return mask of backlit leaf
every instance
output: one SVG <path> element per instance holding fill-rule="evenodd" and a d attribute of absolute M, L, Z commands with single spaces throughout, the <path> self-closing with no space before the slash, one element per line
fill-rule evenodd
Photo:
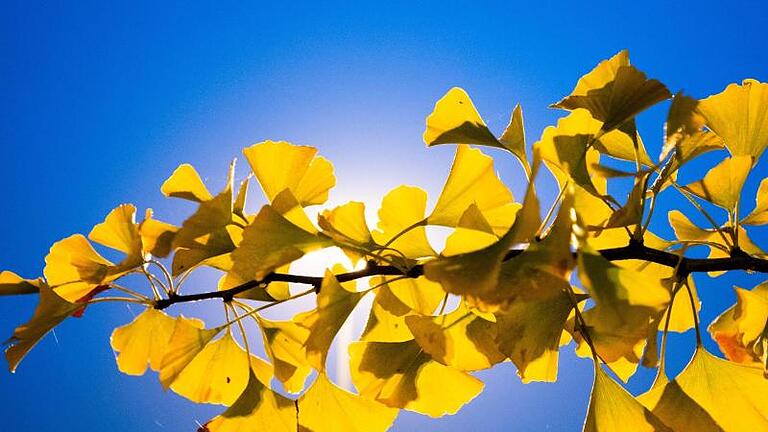
<path fill-rule="evenodd" d="M 113 350 L 118 353 L 116 360 L 120 371 L 129 375 L 144 375 L 148 364 L 154 371 L 159 371 L 164 354 L 173 332 L 176 321 L 163 312 L 150 307 L 140 314 L 130 323 L 124 326 L 116 328 L 112 333 L 110 341 Z"/>
<path fill-rule="evenodd" d="M 475 204 L 498 236 L 505 233 L 514 220 L 514 216 L 521 205 L 514 203 L 512 194 L 501 181 L 495 171 L 492 158 L 485 155 L 479 150 L 465 145 L 459 145 L 447 180 L 431 214 L 428 218 L 428 222 L 432 224 L 453 227 L 457 226 L 462 216 L 470 205 Z"/>
<path fill-rule="evenodd" d="M 589 432 L 648 431 L 671 431 L 661 421 L 635 399 L 622 387 L 608 376 L 600 366 L 595 365 L 595 377 L 586 420 L 582 431 Z"/>
<path fill-rule="evenodd" d="M 334 432 L 338 431 L 367 432 L 386 431 L 393 422 L 398 413 L 397 409 L 390 408 L 380 403 L 349 392 L 335 385 L 324 373 L 320 373 L 307 391 L 298 399 L 298 413 L 299 431 L 308 432 Z"/>
<path fill-rule="evenodd" d="M 324 203 L 328 197 L 328 192 L 335 184 L 335 179 L 331 163 L 317 155 L 317 149 L 307 146 L 300 146 L 281 141 L 265 141 L 246 148 L 243 152 L 251 167 L 268 200 L 272 202 L 278 194 L 288 188 L 302 206 L 306 206 Z"/>
<path fill-rule="evenodd" d="M 181 198 L 200 203 L 206 201 L 211 200 L 213 197 L 192 165 L 182 163 L 162 185 L 161 191 L 165 196 Z"/>
<path fill-rule="evenodd" d="M 44 274 L 48 283 L 58 295 L 69 302 L 73 303 L 89 293 L 92 289 L 106 281 L 113 264 L 96 252 L 86 238 L 79 233 L 66 238 L 54 244 L 45 259 L 46 263 Z"/>
<path fill-rule="evenodd" d="M 436 255 L 429 243 L 424 226 L 418 226 L 404 233 L 392 241 L 393 238 L 406 229 L 424 220 L 425 216 L 427 197 L 426 192 L 416 187 L 403 185 L 396 188 L 386 194 L 378 212 L 379 221 L 377 227 L 372 233 L 373 239 L 379 244 L 383 245 L 387 244 L 409 258 L 417 258 Z"/>
<path fill-rule="evenodd" d="M 522 109 L 518 103 L 514 108 L 510 122 L 505 130 L 499 140 L 504 146 L 508 150 L 516 156 L 523 166 L 526 172 L 530 176 L 531 171 L 526 152 L 526 143 Z"/>
<path fill-rule="evenodd" d="M 737 203 L 739 202 L 742 188 L 750 171 L 752 164 L 752 156 L 739 156 L 725 159 L 708 171 L 702 180 L 687 185 L 688 190 L 696 195 L 721 207 L 730 212 L 735 211 Z"/>
<path fill-rule="evenodd" d="M 320 290 L 317 296 L 317 308 L 294 317 L 295 322 L 309 330 L 309 334 L 304 344 L 307 352 L 307 359 L 313 367 L 321 371 L 325 370 L 326 359 L 331 345 L 336 335 L 354 309 L 363 294 L 347 290 L 337 280 L 332 272 L 326 271 Z"/>
<path fill-rule="evenodd" d="M 173 225 L 153 218 L 153 214 L 151 209 L 147 209 L 144 220 L 139 224 L 139 232 L 144 252 L 149 253 L 154 256 L 159 257 L 165 257 L 169 255 L 171 251 L 174 237 L 179 229 L 179 227 Z"/>
<path fill-rule="evenodd" d="M 57 295 L 46 283 L 40 283 L 39 288 L 39 302 L 31 319 L 26 323 L 21 325 L 15 329 L 13 335 L 4 344 L 8 346 L 5 350 L 5 355 L 8 362 L 10 371 L 14 372 L 21 361 L 34 346 L 52 329 L 68 317 L 80 309 L 82 305 L 69 302 Z"/>
<path fill-rule="evenodd" d="M 405 321 L 420 347 L 435 360 L 460 370 L 471 371 L 486 369 L 505 360 L 507 356 L 498 351 L 494 340 L 496 335 L 496 327 L 494 323 L 487 321 L 471 312 L 467 307 L 460 303 L 459 307 L 447 315 L 435 316 L 406 316 Z"/>
<path fill-rule="evenodd" d="M 415 340 L 401 342 L 356 342 L 349 346 L 352 380 L 362 396 L 376 400 L 390 407 L 402 408 L 435 417 L 456 413 L 460 408 L 479 394 L 483 388 L 483 383 L 470 375 L 437 362 L 423 352 Z"/>
<path fill-rule="evenodd" d="M 672 96 L 666 87 L 658 81 L 653 79 L 647 79 L 644 73 L 630 65 L 627 51 L 622 51 L 610 59 L 602 62 L 594 69 L 579 80 L 573 92 L 569 96 L 552 106 L 569 110 L 580 108 L 586 108 L 594 118 L 604 123 L 602 127 L 603 131 L 610 131 L 647 108 Z"/>
<path fill-rule="evenodd" d="M 209 329 L 204 329 L 204 323 L 197 319 L 180 316 L 175 319 L 173 331 L 160 364 L 159 373 L 159 377 L 163 387 L 167 389 L 176 380 L 179 375 L 190 363 L 222 329 L 221 327 Z"/>
<path fill-rule="evenodd" d="M 752 155 L 756 160 L 763 152 L 768 144 L 768 84 L 751 79 L 743 80 L 742 85 L 734 84 L 728 85 L 724 91 L 700 101 L 698 109 L 705 119 L 707 127 L 717 134 L 725 141 L 725 145 L 733 156 Z"/>
<path fill-rule="evenodd" d="M 747 225 L 764 225 L 768 224 L 768 178 L 764 178 L 760 183 L 756 197 L 756 204 L 754 210 L 740 223 Z"/>
<path fill-rule="evenodd" d="M 40 289 L 39 286 L 43 283 L 39 280 L 27 280 L 10 271 L 0 271 L 0 295 L 12 295 L 38 293 Z"/>
<path fill-rule="evenodd" d="M 310 333 L 306 328 L 300 326 L 292 321 L 272 321 L 259 317 L 258 321 L 262 332 L 265 350 L 274 365 L 274 373 L 276 378 L 283 383 L 285 390 L 291 393 L 298 393 L 302 391 L 306 380 L 312 369 L 306 357 L 304 346 Z"/>
<path fill-rule="evenodd" d="M 480 116 L 466 92 L 462 88 L 454 87 L 447 92 L 436 104 L 434 110 L 426 119 L 426 129 L 423 136 L 425 143 L 429 146 L 440 144 L 477 144 L 505 148 L 490 131 Z"/>

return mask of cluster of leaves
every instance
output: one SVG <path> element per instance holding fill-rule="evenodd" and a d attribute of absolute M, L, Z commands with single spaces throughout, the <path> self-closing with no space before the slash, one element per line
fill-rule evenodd
<path fill-rule="evenodd" d="M 572 345 L 578 355 L 594 361 L 595 379 L 584 430 L 768 430 L 768 325 L 768 282 L 751 289 L 736 288 L 738 301 L 708 327 L 727 359 L 719 358 L 702 348 L 698 318 L 699 302 L 691 275 L 680 267 L 689 246 L 706 245 L 712 258 L 767 257 L 749 238 L 745 225 L 768 225 L 768 178 L 761 182 L 754 211 L 742 218 L 739 212 L 742 186 L 768 144 L 768 85 L 749 79 L 703 100 L 675 94 L 630 64 L 627 52 L 621 52 L 582 77 L 571 94 L 553 106 L 569 113 L 547 129 L 527 154 L 521 107 L 515 107 L 508 128 L 498 137 L 490 131 L 463 89 L 453 88 L 437 102 L 424 134 L 426 145 L 457 144 L 455 157 L 443 189 L 431 211 L 427 212 L 427 194 L 417 187 L 399 186 L 383 197 L 376 229 L 368 229 L 363 203 L 353 202 L 320 211 L 314 224 L 305 208 L 323 204 L 335 182 L 332 165 L 311 147 L 266 141 L 243 150 L 252 172 L 235 191 L 233 163 L 224 190 L 212 195 L 192 166 L 182 164 L 160 188 L 165 195 L 195 202 L 198 208 L 180 227 L 154 219 L 150 210 L 136 223 L 137 208 L 127 203 L 115 209 L 85 237 L 77 234 L 54 244 L 45 260 L 44 278 L 26 280 L 10 272 L 0 272 L 0 294 L 38 293 L 40 301 L 31 320 L 18 327 L 7 343 L 6 355 L 11 371 L 45 334 L 68 317 L 81 315 L 89 304 L 115 301 L 142 304 L 147 308 L 128 325 L 115 329 L 111 341 L 120 371 L 134 376 L 157 370 L 162 385 L 195 402 L 221 404 L 228 408 L 200 429 L 206 431 L 387 430 L 401 408 L 434 417 L 455 413 L 483 390 L 483 383 L 470 373 L 510 360 L 524 382 L 557 380 L 559 350 Z M 349 348 L 354 394 L 334 384 L 325 372 L 329 349 L 341 327 L 366 295 L 373 297 L 364 332 Z M 677 239 L 666 241 L 648 231 L 655 204 L 662 193 L 678 193 L 691 202 L 713 226 L 701 228 L 676 210 L 668 215 Z M 636 129 L 635 117 L 651 106 L 671 98 L 661 155 L 651 159 Z M 495 172 L 492 158 L 470 144 L 505 149 L 519 160 L 529 180 L 523 201 L 517 202 Z M 337 246 L 348 256 L 347 265 L 366 264 L 354 272 L 338 263 L 321 278 L 289 274 L 291 264 L 309 252 Z M 688 366 L 672 381 L 663 371 L 666 334 L 694 329 L 699 341 Z M 223 324 L 209 328 L 199 319 L 168 315 L 165 310 L 176 303 L 208 299 L 224 300 Z M 725 157 L 700 180 L 684 186 L 677 182 L 678 170 L 698 155 L 719 150 Z M 316 307 L 284 321 L 267 320 L 261 311 L 307 295 L 316 295 Z M 201 266 L 221 270 L 217 290 L 188 294 L 179 292 L 187 277 Z M 659 368 L 658 377 L 649 391 L 634 398 L 616 380 L 628 380 L 640 365 Z M 560 193 L 543 218 L 534 180 L 546 168 L 559 181 Z M 255 178 L 269 202 L 253 215 L 245 211 L 249 184 Z M 454 229 L 438 254 L 425 235 L 428 225 Z M 261 331 L 267 361 L 251 352 L 247 323 Z M 631 191 L 620 201 L 608 193 L 609 179 L 632 180 Z M 129 273 L 146 277 L 146 294 L 117 283 Z M 95 250 L 90 241 L 126 254 L 118 264 L 107 260 Z M 675 266 L 645 256 L 648 250 L 681 257 Z M 625 247 L 622 260 L 610 261 L 600 251 Z M 603 163 L 608 159 L 628 162 L 626 171 Z M 724 210 L 724 215 L 709 215 L 705 201 Z M 303 283 L 308 289 L 296 292 L 287 282 Z M 284 392 L 273 390 L 273 380 L 279 381 Z M 313 370 L 318 373 L 309 387 L 306 382 Z"/>

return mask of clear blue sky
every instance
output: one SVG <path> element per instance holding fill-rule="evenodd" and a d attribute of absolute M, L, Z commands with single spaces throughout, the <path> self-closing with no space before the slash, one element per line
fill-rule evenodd
<path fill-rule="evenodd" d="M 248 145 L 268 138 L 314 145 L 337 166 L 336 199 L 362 198 L 376 203 L 385 191 L 401 183 L 417 184 L 436 194 L 450 164 L 452 148 L 425 149 L 421 137 L 425 119 L 437 99 L 452 86 L 465 87 L 492 128 L 501 132 L 515 103 L 523 104 L 529 144 L 560 115 L 546 106 L 569 93 L 577 78 L 603 59 L 628 47 L 633 63 L 674 90 L 702 98 L 746 77 L 768 80 L 768 61 L 764 48 L 768 26 L 767 2 L 651 2 L 570 2 L 466 2 L 299 3 L 161 2 L 80 2 L 5 1 L 0 16 L 0 138 L 2 148 L 0 266 L 31 278 L 40 274 L 50 244 L 77 231 L 85 233 L 116 205 L 124 201 L 155 209 L 158 216 L 177 221 L 190 209 L 162 198 L 158 186 L 180 162 L 192 162 L 218 189 L 228 161 Z M 56 331 L 58 342 L 50 335 L 28 356 L 15 375 L 0 370 L 0 403 L 4 430 L 185 431 L 220 411 L 218 407 L 196 406 L 171 393 L 163 393 L 154 374 L 137 379 L 118 374 L 108 340 L 111 329 L 132 319 L 125 306 L 92 307 L 82 320 L 69 320 Z M 558 383 L 522 385 L 509 364 L 478 374 L 486 380 L 486 391 L 456 416 L 435 421 L 403 411 L 395 430 L 578 430 L 582 423 L 592 378 L 590 361 L 576 359 L 565 349 Z M 731 284 L 752 287 L 759 279 L 736 273 L 713 281 L 705 276 L 697 279 L 704 305 L 703 319 L 706 323 L 733 302 Z M 0 298 L 0 339 L 31 315 L 36 298 Z M 666 105 L 651 110 L 639 124 L 650 152 L 658 154 Z M 677 372 L 686 361 L 693 338 L 690 334 L 675 338 L 669 372 Z M 522 189 L 517 165 L 501 156 L 497 166 L 518 197 Z M 768 165 L 761 163 L 749 179 L 746 192 L 753 194 Z M 692 180 L 717 160 L 712 156 L 688 171 L 682 181 Z M 635 393 L 647 386 L 653 374 L 642 370 L 629 386 Z M 670 236 L 663 211 L 653 227 L 659 234 Z M 756 231 L 755 241 L 768 248 L 766 231 Z"/>

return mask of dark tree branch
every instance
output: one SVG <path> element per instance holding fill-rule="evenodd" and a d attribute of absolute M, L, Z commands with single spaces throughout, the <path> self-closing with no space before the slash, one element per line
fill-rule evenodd
<path fill-rule="evenodd" d="M 626 246 L 599 250 L 600 254 L 609 261 L 638 260 L 655 263 L 669 267 L 677 267 L 679 277 L 687 277 L 690 273 L 701 272 L 740 270 L 768 273 L 768 259 L 755 258 L 739 250 L 733 252 L 730 257 L 716 258 L 693 258 L 681 257 L 673 253 L 647 247 L 637 242 L 633 242 Z M 272 282 L 286 282 L 312 285 L 319 291 L 323 277 L 306 276 L 278 273 L 271 273 L 260 280 L 250 281 L 226 290 L 180 295 L 172 295 L 168 298 L 156 301 L 155 309 L 164 309 L 174 304 L 219 298 L 226 301 L 232 300 L 237 294 L 259 286 L 265 286 Z M 370 276 L 404 276 L 415 278 L 423 275 L 423 265 L 415 265 L 405 274 L 397 267 L 369 262 L 365 269 L 336 275 L 339 282 L 346 282 Z M 504 260 L 510 260 L 523 253 L 526 249 L 512 249 L 506 255 Z"/>

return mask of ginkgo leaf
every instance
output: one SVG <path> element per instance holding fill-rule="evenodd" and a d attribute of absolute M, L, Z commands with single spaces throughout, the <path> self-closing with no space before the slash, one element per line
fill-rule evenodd
<path fill-rule="evenodd" d="M 186 164 L 181 164 L 161 186 L 161 191 L 165 196 L 181 198 L 200 203 L 206 201 L 211 200 L 213 197 L 192 165 Z"/>
<path fill-rule="evenodd" d="M 495 324 L 486 320 L 471 312 L 464 304 L 460 303 L 459 307 L 449 314 L 437 316 L 422 316 L 414 315 L 405 317 L 405 321 L 419 346 L 435 360 L 448 366 L 465 371 L 474 371 L 488 368 L 505 360 L 507 356 L 499 351 L 495 343 L 496 331 Z"/>
<path fill-rule="evenodd" d="M 499 140 L 504 146 L 508 150 L 516 156 L 521 163 L 526 172 L 530 178 L 531 170 L 526 153 L 526 141 L 521 104 L 517 104 L 514 109 L 509 124 L 503 133 Z"/>
<path fill-rule="evenodd" d="M 600 366 L 595 365 L 595 377 L 586 419 L 583 430 L 585 432 L 645 431 L 672 431 L 663 424 L 657 417 L 635 399 L 628 392 L 605 373 Z"/>
<path fill-rule="evenodd" d="M 199 428 L 197 432 L 259 432 L 267 430 L 278 432 L 293 432 L 297 431 L 296 408 L 295 402 L 273 391 L 261 381 L 252 367 L 249 372 L 247 385 L 237 400 L 225 411 L 220 415 L 215 417 Z"/>
<path fill-rule="evenodd" d="M 461 407 L 470 401 L 482 391 L 484 385 L 481 381 L 466 373 L 444 365 L 434 360 L 422 350 L 415 340 L 401 342 L 357 342 L 350 344 L 349 349 L 351 361 L 350 366 L 353 383 L 363 397 L 376 400 L 390 407 L 402 408 L 435 417 L 456 413 Z"/>
<path fill-rule="evenodd" d="M 143 261 L 142 252 L 142 241 L 135 218 L 136 212 L 136 207 L 130 204 L 122 204 L 110 212 L 103 222 L 93 227 L 88 236 L 91 241 L 125 253 L 130 264 L 125 262 L 120 265 L 134 266 L 139 264 Z"/>
<path fill-rule="evenodd" d="M 510 304 L 507 310 L 496 313 L 497 326 L 496 339 L 498 349 L 512 360 L 518 368 L 518 374 L 523 382 L 542 381 L 554 382 L 557 378 L 559 349 L 561 336 L 566 322 L 573 307 L 564 285 L 568 283 L 564 280 L 553 278 L 551 284 L 541 285 L 535 296 L 518 299 Z"/>
<path fill-rule="evenodd" d="M 498 238 L 478 207 L 473 202 L 466 210 L 459 221 L 455 230 L 450 234 L 446 240 L 444 249 L 441 253 L 442 256 L 450 256 L 475 251 L 487 247 L 496 242 Z"/>
<path fill-rule="evenodd" d="M 275 377 L 282 382 L 286 391 L 292 393 L 298 393 L 303 390 L 306 379 L 312 370 L 306 356 L 304 346 L 310 333 L 306 328 L 300 326 L 293 321 L 273 321 L 267 320 L 262 317 L 257 317 L 262 332 L 265 350 L 273 363 Z"/>
<path fill-rule="evenodd" d="M 405 321 L 405 317 L 411 315 L 418 315 L 413 310 L 402 302 L 393 294 L 388 285 L 382 285 L 376 290 L 376 294 L 372 304 L 367 323 L 360 340 L 371 342 L 401 342 L 412 340 L 413 336 L 408 327 Z M 372 282 L 378 280 L 378 278 L 372 278 Z"/>
<path fill-rule="evenodd" d="M 669 424 L 690 424 L 698 420 L 694 416 L 699 415 L 703 409 L 719 427 L 710 430 L 740 431 L 751 430 L 763 430 L 768 428 L 768 401 L 764 396 L 768 388 L 768 381 L 764 377 L 761 369 L 734 363 L 717 358 L 702 348 L 698 348 L 687 367 L 666 388 L 653 410 L 666 417 L 678 417 Z M 698 405 L 702 409 L 681 409 L 677 406 L 665 401 L 665 396 L 669 398 L 675 397 L 687 399 Z"/>
<path fill-rule="evenodd" d="M 740 156 L 745 155 L 752 156 L 757 160 L 768 145 L 768 84 L 752 79 L 743 80 L 742 85 L 734 84 L 728 85 L 724 91 L 700 101 L 698 109 L 705 119 L 707 127 L 723 139 L 727 148 L 733 156 Z"/>
<path fill-rule="evenodd" d="M 0 271 L 0 296 L 6 295 L 30 294 L 39 292 L 41 283 L 43 283 L 39 280 L 27 280 L 10 271 Z"/>
<path fill-rule="evenodd" d="M 309 334 L 304 344 L 307 352 L 307 359 L 314 368 L 321 371 L 325 370 L 326 359 L 333 340 L 364 294 L 347 290 L 337 280 L 333 273 L 327 270 L 323 279 L 320 291 L 317 295 L 317 308 L 295 316 L 293 320 L 309 330 Z"/>
<path fill-rule="evenodd" d="M 89 293 L 92 289 L 106 281 L 113 264 L 96 252 L 86 238 L 80 234 L 76 234 L 54 243 L 45 259 L 46 265 L 43 273 L 48 283 L 58 295 L 69 302 L 73 303 Z"/>
<path fill-rule="evenodd" d="M 248 354 L 232 337 L 231 332 L 227 331 L 221 338 L 209 343 L 188 363 L 174 380 L 170 387 L 176 393 L 196 403 L 211 403 L 229 406 L 236 400 L 246 387 L 248 381 L 249 361 Z"/>
<path fill-rule="evenodd" d="M 173 240 L 179 229 L 179 227 L 153 218 L 153 213 L 151 209 L 147 209 L 144 220 L 140 223 L 138 228 L 144 252 L 157 257 L 165 257 L 169 255 L 172 249 Z"/>
<path fill-rule="evenodd" d="M 610 59 L 602 62 L 579 80 L 571 95 L 556 103 L 553 107 L 571 110 L 579 108 L 586 108 L 594 118 L 604 123 L 602 127 L 603 131 L 610 131 L 647 108 L 661 101 L 670 98 L 671 94 L 663 84 L 656 80 L 647 78 L 644 73 L 629 64 L 628 53 L 625 49 Z"/>
<path fill-rule="evenodd" d="M 498 236 L 505 233 L 514 220 L 514 216 L 521 205 L 514 203 L 513 195 L 501 181 L 495 171 L 492 158 L 483 154 L 480 150 L 471 148 L 466 145 L 459 145 L 447 180 L 434 208 L 427 221 L 431 224 L 453 227 L 457 226 L 462 216 L 470 205 L 475 204 Z"/>
<path fill-rule="evenodd" d="M 423 139 L 428 146 L 440 144 L 477 144 L 504 148 L 503 144 L 499 142 L 486 125 L 465 90 L 454 86 L 436 104 L 434 109 L 426 120 L 426 129 L 423 135 Z"/>
<path fill-rule="evenodd" d="M 579 278 L 596 305 L 582 314 L 588 327 L 589 335 L 598 354 L 606 361 L 610 362 L 633 354 L 636 345 L 648 336 L 650 323 L 663 313 L 670 300 L 670 293 L 661 280 L 647 277 L 641 273 L 612 264 L 586 245 L 581 250 L 578 257 Z"/>
<path fill-rule="evenodd" d="M 638 396 L 637 400 L 648 409 L 661 421 L 675 431 L 685 431 L 718 432 L 722 430 L 707 412 L 687 395 L 680 387 L 677 382 L 670 382 L 665 373 L 661 370 L 650 390 Z"/>
<path fill-rule="evenodd" d="M 433 313 L 437 307 L 444 299 L 446 293 L 440 284 L 432 281 L 423 276 L 415 278 L 397 279 L 389 278 L 386 285 L 393 295 L 406 306 L 420 314 L 429 315 Z M 374 278 L 371 281 L 372 286 L 382 283 L 385 279 L 378 279 Z"/>
<path fill-rule="evenodd" d="M 167 389 L 176 380 L 179 375 L 189 364 L 223 328 L 219 327 L 208 329 L 204 329 L 204 324 L 201 320 L 180 316 L 175 319 L 175 323 L 172 334 L 167 344 L 162 360 L 160 361 L 159 378 L 164 388 Z"/>
<path fill-rule="evenodd" d="M 361 202 L 353 201 L 330 210 L 326 210 L 318 215 L 318 224 L 322 228 L 324 233 L 336 241 L 348 257 L 355 263 L 366 255 L 358 249 L 371 250 L 376 246 L 373 240 L 365 219 L 365 205 Z M 356 246 L 356 248 L 349 247 L 348 245 Z"/>
<path fill-rule="evenodd" d="M 756 205 L 752 212 L 740 222 L 743 224 L 748 225 L 764 225 L 768 224 L 768 178 L 764 178 L 760 183 L 756 197 Z"/>
<path fill-rule="evenodd" d="M 388 407 L 380 403 L 349 392 L 335 385 L 324 373 L 320 373 L 306 392 L 299 398 L 297 407 L 298 415 L 299 431 L 306 432 L 333 432 L 337 431 L 366 432 L 386 431 L 394 421 L 398 413 L 397 409 Z"/>
<path fill-rule="evenodd" d="M 260 211 L 252 222 L 243 230 L 243 240 L 231 255 L 233 262 L 232 270 L 228 274 L 223 288 L 229 288 L 251 280 L 260 280 L 270 272 L 301 257 L 306 253 L 330 245 L 327 237 L 314 234 L 306 231 L 288 220 L 267 204 Z"/>
<path fill-rule="evenodd" d="M 498 308 L 498 296 L 496 290 L 503 259 L 508 251 L 514 237 L 514 225 L 502 238 L 488 247 L 475 251 L 447 257 L 443 257 L 426 262 L 423 267 L 425 276 L 429 279 L 440 284 L 446 292 L 463 296 L 469 303 L 471 307 L 476 307 L 484 311 L 492 311 Z"/>
<path fill-rule="evenodd" d="M 675 150 L 673 164 L 670 171 L 674 172 L 684 163 L 703 153 L 723 147 L 722 139 L 713 133 L 703 130 L 706 120 L 698 111 L 699 101 L 684 95 L 679 91 L 674 97 L 671 104 L 665 125 L 665 143 L 659 160 L 664 160 L 670 151 Z"/>
<path fill-rule="evenodd" d="M 730 212 L 734 212 L 741 196 L 741 191 L 752 166 L 752 156 L 737 156 L 725 159 L 708 171 L 703 179 L 687 185 L 687 189 L 694 194 L 725 209 Z"/>
<path fill-rule="evenodd" d="M 238 216 L 244 221 L 248 222 L 248 218 L 245 212 L 246 203 L 248 194 L 248 190 L 251 178 L 251 176 L 247 176 L 241 183 L 239 187 L 233 203 L 232 212 L 233 214 Z"/>
<path fill-rule="evenodd" d="M 383 199 L 378 214 L 379 219 L 376 230 L 372 231 L 372 236 L 376 243 L 386 245 L 398 251 L 407 257 L 412 259 L 436 255 L 427 238 L 424 226 L 419 226 L 425 219 L 427 196 L 426 192 L 416 187 L 403 185 L 396 188 L 386 194 Z"/>
<path fill-rule="evenodd" d="M 761 357 L 764 348 L 755 342 L 765 337 L 768 314 L 768 282 L 764 282 L 749 290 L 736 287 L 737 300 L 735 305 L 725 311 L 712 322 L 708 329 L 710 333 L 727 359 L 734 362 L 764 366 Z"/>
<path fill-rule="evenodd" d="M 117 353 L 116 360 L 120 371 L 129 375 L 144 375 L 148 364 L 154 371 L 159 371 L 163 357 L 174 330 L 176 320 L 167 315 L 163 312 L 150 307 L 135 318 L 131 323 L 115 329 L 112 334 L 110 340 L 112 348 Z"/>
<path fill-rule="evenodd" d="M 283 190 L 288 188 L 302 206 L 306 206 L 324 203 L 328 197 L 328 191 L 336 184 L 332 164 L 325 159 L 317 155 L 317 149 L 307 146 L 300 146 L 281 141 L 265 141 L 246 148 L 243 152 L 267 198 L 271 202 Z"/>
<path fill-rule="evenodd" d="M 184 248 L 176 252 L 173 259 L 172 268 L 173 274 L 176 275 L 210 258 L 231 252 L 235 246 L 226 228 L 232 222 L 232 194 L 231 183 L 228 184 L 223 191 L 211 199 L 201 202 L 195 213 L 185 220 L 173 239 L 173 248 Z"/>
<path fill-rule="evenodd" d="M 21 325 L 15 329 L 13 335 L 3 344 L 6 345 L 5 354 L 11 372 L 15 372 L 18 365 L 31 349 L 52 329 L 72 314 L 81 309 L 83 305 L 69 302 L 58 295 L 46 283 L 39 283 L 39 302 L 31 319 L 26 323 Z"/>
<path fill-rule="evenodd" d="M 625 204 L 614 212 L 605 224 L 605 228 L 626 227 L 641 224 L 645 208 L 644 204 L 646 195 L 647 179 L 650 174 L 645 174 L 636 178 L 634 185 L 628 196 Z"/>

